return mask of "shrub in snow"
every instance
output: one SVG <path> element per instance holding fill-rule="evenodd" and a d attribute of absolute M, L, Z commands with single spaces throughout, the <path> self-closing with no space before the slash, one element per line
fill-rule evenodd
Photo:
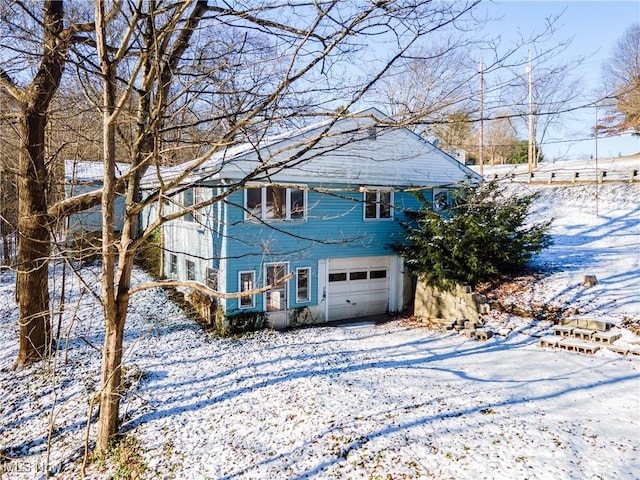
<path fill-rule="evenodd" d="M 505 196 L 496 183 L 488 182 L 479 187 L 463 186 L 454 193 L 454 200 L 449 208 L 440 214 L 434 211 L 429 201 L 419 194 L 422 206 L 419 211 L 408 212 L 408 221 L 404 222 L 405 239 L 404 243 L 394 245 L 394 249 L 404 256 L 410 269 L 429 285 L 449 290 L 459 283 L 465 283 L 475 287 L 478 283 L 493 279 L 503 274 L 522 272 L 532 256 L 551 244 L 551 239 L 548 233 L 551 221 L 532 224 L 526 222 L 530 207 L 536 194 L 525 196 Z"/>

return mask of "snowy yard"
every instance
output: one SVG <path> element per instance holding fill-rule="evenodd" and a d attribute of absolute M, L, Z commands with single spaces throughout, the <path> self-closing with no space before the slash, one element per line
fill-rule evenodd
<path fill-rule="evenodd" d="M 138 439 L 147 478 L 242 479 L 365 478 L 404 479 L 638 479 L 640 470 L 640 356 L 622 356 L 603 349 L 593 356 L 540 348 L 534 335 L 551 324 L 493 312 L 489 322 L 512 328 L 510 335 L 479 343 L 454 333 L 437 333 L 402 319 L 380 325 L 357 324 L 338 327 L 320 327 L 281 332 L 264 331 L 238 339 L 221 339 L 210 336 L 182 314 L 162 291 L 146 291 L 133 298 L 127 332 L 126 376 L 130 385 L 123 406 L 125 433 Z M 13 301 L 14 274 L 4 271 L 0 277 L 0 451 L 7 473 L 1 478 L 42 478 L 50 438 L 49 467 L 61 478 L 78 478 L 81 469 L 89 404 L 99 382 L 102 329 L 99 304 L 74 281 L 69 281 L 58 355 L 54 364 L 15 371 L 11 368 L 17 355 L 17 311 Z M 599 186 L 597 215 L 593 187 L 544 188 L 536 209 L 537 218 L 555 217 L 554 246 L 537 260 L 555 269 L 526 292 L 514 292 L 514 301 L 571 306 L 585 316 L 613 321 L 640 320 L 640 185 Z M 99 292 L 98 268 L 85 268 L 89 285 Z M 95 462 L 86 469 L 91 478 L 110 478 Z M 580 285 L 584 274 L 595 274 L 600 282 L 587 290 Z M 632 343 L 640 339 L 625 329 L 622 341 Z M 59 277 L 51 286 L 59 292 Z"/>

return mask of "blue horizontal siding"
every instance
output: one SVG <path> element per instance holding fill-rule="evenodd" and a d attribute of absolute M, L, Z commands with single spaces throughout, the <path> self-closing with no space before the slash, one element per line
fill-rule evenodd
<path fill-rule="evenodd" d="M 241 207 L 244 201 L 244 192 L 236 192 L 228 198 L 228 244 L 226 254 L 228 258 L 226 277 L 228 292 L 238 291 L 238 272 L 243 271 L 255 271 L 256 287 L 264 286 L 263 278 L 264 264 L 275 262 L 289 262 L 289 271 L 293 272 L 300 267 L 311 267 L 311 301 L 300 304 L 296 303 L 295 277 L 289 282 L 288 291 L 290 308 L 314 305 L 319 303 L 317 288 L 318 259 L 381 256 L 393 254 L 390 245 L 403 239 L 403 230 L 398 220 L 405 219 L 404 210 L 420 208 L 419 202 L 411 192 L 394 192 L 394 218 L 390 220 L 364 220 L 363 193 L 356 191 L 335 191 L 330 194 L 309 190 L 307 197 L 307 217 L 305 221 L 275 221 L 265 224 L 252 220 L 245 220 L 245 212 Z M 241 311 L 264 311 L 263 295 L 257 295 L 254 308 Z M 238 299 L 227 302 L 227 314 L 238 313 Z"/>
<path fill-rule="evenodd" d="M 364 219 L 364 194 L 356 190 L 347 191 L 336 189 L 328 193 L 311 190 L 307 192 L 307 215 L 305 221 L 274 221 L 265 224 L 254 220 L 245 220 L 243 191 L 232 194 L 226 201 L 226 219 L 222 216 L 221 204 L 215 204 L 207 208 L 204 216 L 206 225 L 202 226 L 180 220 L 171 221 L 164 227 L 167 252 L 178 254 L 178 278 L 186 280 L 185 259 L 191 259 L 196 265 L 196 280 L 205 283 L 205 266 L 219 268 L 221 258 L 226 260 L 226 271 L 220 271 L 220 275 L 224 276 L 225 292 L 239 292 L 239 271 L 255 271 L 255 289 L 265 286 L 263 277 L 265 263 L 288 262 L 290 273 L 295 273 L 297 268 L 307 267 L 311 269 L 310 284 L 310 301 L 297 303 L 296 298 L 296 276 L 288 283 L 288 308 L 294 308 L 318 305 L 322 299 L 318 297 L 318 259 L 381 256 L 393 254 L 390 245 L 403 239 L 403 230 L 399 221 L 405 218 L 404 210 L 420 208 L 419 202 L 411 192 L 394 192 L 394 218 L 379 220 Z M 226 314 L 251 311 L 264 311 L 264 294 L 257 294 L 254 308 L 239 309 L 239 299 L 226 300 Z M 169 272 L 169 255 L 165 255 L 165 269 Z M 206 196 L 215 193 L 213 188 Z M 430 191 L 425 195 L 430 200 Z"/>
<path fill-rule="evenodd" d="M 258 259 L 265 261 L 298 260 L 304 258 L 342 258 L 358 256 L 368 256 L 389 255 L 391 251 L 389 246 L 402 238 L 402 229 L 398 221 L 405 217 L 404 210 L 419 208 L 419 204 L 411 192 L 395 192 L 394 197 L 394 219 L 372 220 L 364 219 L 363 208 L 363 195 L 360 191 L 338 192 L 332 195 L 309 190 L 307 200 L 307 221 L 275 221 L 265 224 L 244 219 L 244 211 L 239 207 L 243 202 L 243 192 L 238 192 L 229 197 L 229 243 L 227 253 L 229 257 L 237 259 L 239 264 L 251 265 Z"/>

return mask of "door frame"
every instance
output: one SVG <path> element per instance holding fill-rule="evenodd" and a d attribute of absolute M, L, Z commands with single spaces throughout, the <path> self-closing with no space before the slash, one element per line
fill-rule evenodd
<path fill-rule="evenodd" d="M 289 282 L 285 282 L 283 285 L 274 289 L 268 290 L 263 293 L 263 300 L 264 310 L 271 328 L 280 329 L 286 328 L 289 324 Z M 284 267 L 282 274 L 282 276 L 286 276 L 289 272 L 290 266 L 290 262 L 286 261 L 281 262 L 269 262 L 263 264 L 263 277 L 265 287 L 268 283 L 268 276 L 267 272 L 269 268 L 280 266 Z M 284 305 L 282 305 L 280 309 L 270 311 L 268 301 L 270 294 L 278 290 L 282 291 L 284 295 Z"/>

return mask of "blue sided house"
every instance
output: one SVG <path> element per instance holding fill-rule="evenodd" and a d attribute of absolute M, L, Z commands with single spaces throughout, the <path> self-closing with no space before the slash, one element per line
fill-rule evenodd
<path fill-rule="evenodd" d="M 65 160 L 65 194 L 67 198 L 92 192 L 103 187 L 103 162 Z M 99 205 L 84 211 L 70 215 L 67 219 L 67 234 L 69 238 L 88 233 L 100 234 L 102 229 L 102 215 L 101 206 Z M 125 209 L 125 202 L 123 196 L 118 196 L 115 201 L 114 226 L 116 232 L 120 232 L 122 228 Z M 122 163 L 116 163 L 116 175 L 120 176 L 129 170 L 130 165 Z"/>
<path fill-rule="evenodd" d="M 272 328 L 285 328 L 294 324 L 317 323 L 376 315 L 403 310 L 411 301 L 411 279 L 401 258 L 389 246 L 402 239 L 401 221 L 405 211 L 419 207 L 415 194 L 418 190 L 439 209 L 447 205 L 450 190 L 463 182 L 478 182 L 482 179 L 471 170 L 408 129 L 385 124 L 385 116 L 375 108 L 364 112 L 248 145 L 235 146 L 215 153 L 183 179 L 177 192 L 166 197 L 162 212 L 169 214 L 177 209 L 192 208 L 187 214 L 164 225 L 165 273 L 168 278 L 201 283 L 218 292 L 217 307 L 227 318 L 246 313 L 264 313 Z M 255 292 L 284 278 L 288 281 L 264 291 Z M 173 170 L 174 176 L 184 171 L 184 166 Z"/>

